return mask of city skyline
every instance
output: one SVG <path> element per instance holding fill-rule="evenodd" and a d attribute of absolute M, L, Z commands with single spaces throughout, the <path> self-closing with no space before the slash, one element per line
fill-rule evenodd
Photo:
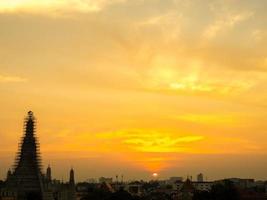
<path fill-rule="evenodd" d="M 80 181 L 93 177 L 124 175 L 125 179 L 151 179 L 154 172 L 159 174 L 158 179 L 174 176 L 196 175 L 202 172 L 210 180 L 236 177 L 266 180 L 267 150 L 267 127 L 266 123 L 267 75 L 267 16 L 265 9 L 267 2 L 259 0 L 186 0 L 65 0 L 16 0 L 0 2 L 0 125 L 0 179 L 5 179 L 7 170 L 12 166 L 22 132 L 23 117 L 27 111 L 33 110 L 37 119 L 37 132 L 41 145 L 41 152 L 44 168 L 50 164 L 53 170 L 53 176 L 59 179 L 67 180 L 69 167 L 73 166 L 77 172 L 76 179 Z"/>

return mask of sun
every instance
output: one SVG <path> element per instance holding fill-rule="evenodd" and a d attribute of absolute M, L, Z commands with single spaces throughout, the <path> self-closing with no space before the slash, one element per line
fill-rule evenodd
<path fill-rule="evenodd" d="M 151 175 L 155 178 L 159 177 L 158 176 L 158 173 L 154 173 Z"/>

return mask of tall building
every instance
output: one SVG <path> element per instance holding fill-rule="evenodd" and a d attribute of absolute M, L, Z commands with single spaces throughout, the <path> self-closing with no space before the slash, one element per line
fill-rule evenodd
<path fill-rule="evenodd" d="M 201 173 L 197 175 L 197 182 L 203 182 L 204 181 L 204 177 L 202 173 Z"/>
<path fill-rule="evenodd" d="M 171 185 L 176 183 L 177 182 L 182 182 L 183 181 L 183 177 L 170 177 L 168 181 L 167 182 L 168 184 L 172 184 Z"/>
<path fill-rule="evenodd" d="M 36 127 L 35 126 L 36 120 L 33 114 L 30 110 L 24 121 L 24 134 L 21 141 L 19 145 L 19 150 L 16 157 L 14 166 L 13 170 L 9 170 L 7 174 L 7 178 L 5 182 L 3 187 L 0 192 L 0 200 L 75 200 L 75 192 L 74 171 L 72 168 L 70 174 L 70 179 L 69 183 L 64 184 L 56 181 L 52 181 L 50 165 L 47 169 L 46 175 L 42 173 L 41 167 L 42 168 L 40 155 L 39 150 L 39 143 L 38 143 L 35 131 Z"/>
<path fill-rule="evenodd" d="M 52 181 L 51 168 L 49 164 L 46 172 L 46 177 L 48 182 L 51 182 Z"/>

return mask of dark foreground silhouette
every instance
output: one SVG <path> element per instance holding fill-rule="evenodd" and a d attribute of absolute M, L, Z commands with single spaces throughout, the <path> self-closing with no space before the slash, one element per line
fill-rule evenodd
<path fill-rule="evenodd" d="M 155 190 L 155 184 L 146 184 L 144 190 L 145 188 L 145 193 L 141 196 L 135 196 L 122 189 L 118 191 L 113 193 L 97 188 L 92 184 L 88 189 L 87 194 L 80 200 L 174 200 L 179 199 L 190 200 L 241 200 L 243 199 L 240 194 L 240 191 L 229 181 L 225 181 L 224 183 L 216 184 L 213 186 L 211 191 L 195 191 L 191 197 L 190 196 L 186 197 L 186 195 L 179 198 L 167 193 Z"/>

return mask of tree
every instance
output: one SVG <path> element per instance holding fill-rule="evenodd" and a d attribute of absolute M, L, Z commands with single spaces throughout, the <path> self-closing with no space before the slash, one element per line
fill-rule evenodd
<path fill-rule="evenodd" d="M 151 181 L 147 183 L 144 183 L 143 185 L 143 189 L 148 192 L 151 191 L 153 191 L 159 187 L 159 183 L 156 181 Z"/>
<path fill-rule="evenodd" d="M 193 200 L 212 200 L 211 195 L 212 194 L 208 191 L 197 191 L 194 193 Z"/>
<path fill-rule="evenodd" d="M 132 200 L 134 199 L 131 194 L 124 190 L 120 190 L 120 191 L 113 193 L 109 199 L 110 200 Z"/>
<path fill-rule="evenodd" d="M 211 194 L 212 199 L 217 200 L 238 200 L 240 199 L 240 195 L 237 189 L 234 184 L 230 181 L 229 180 L 225 180 L 221 183 L 217 184 L 212 187 Z"/>
<path fill-rule="evenodd" d="M 110 197 L 111 193 L 101 189 L 95 188 L 89 188 L 88 191 L 87 195 L 80 200 L 108 200 Z"/>

